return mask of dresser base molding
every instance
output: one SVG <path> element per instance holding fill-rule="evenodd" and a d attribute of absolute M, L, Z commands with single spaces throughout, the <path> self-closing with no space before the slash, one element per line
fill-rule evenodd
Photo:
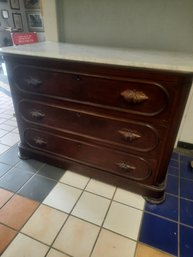
<path fill-rule="evenodd" d="M 50 154 L 33 149 L 29 148 L 21 143 L 18 145 L 19 149 L 18 156 L 22 159 L 34 159 L 48 163 L 48 164 L 62 168 L 66 170 L 70 170 L 106 183 L 116 186 L 135 193 L 140 194 L 144 197 L 146 201 L 154 204 L 158 204 L 162 203 L 165 199 L 165 182 L 158 186 L 151 186 L 147 185 L 128 179 L 123 178 L 112 174 L 111 175 L 103 170 L 100 170 L 93 167 L 81 164 L 78 162 L 73 161 Z"/>

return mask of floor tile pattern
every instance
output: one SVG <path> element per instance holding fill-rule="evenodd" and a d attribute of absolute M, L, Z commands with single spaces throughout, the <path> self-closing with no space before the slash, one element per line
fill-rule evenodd
<path fill-rule="evenodd" d="M 5 257 L 20 257 L 27 256 L 32 257 L 36 256 L 41 257 L 123 257 L 193 257 L 193 172 L 189 164 L 192 159 L 175 151 L 172 154 L 168 169 L 166 192 L 166 199 L 161 205 L 156 205 L 145 202 L 142 196 L 130 192 L 95 180 L 88 177 L 77 174 L 70 170 L 66 171 L 38 161 L 32 160 L 21 161 L 17 156 L 19 136 L 16 121 L 13 115 L 14 112 L 10 94 L 5 94 L 7 87 L 2 90 L 2 85 L 0 84 L 0 206 L 0 256 Z"/>
<path fill-rule="evenodd" d="M 69 218 L 64 226 L 60 232 L 53 245 L 53 247 L 72 256 L 77 257 L 89 257 L 95 241 L 99 232 L 100 228 L 99 227 L 87 222 L 71 216 Z"/>

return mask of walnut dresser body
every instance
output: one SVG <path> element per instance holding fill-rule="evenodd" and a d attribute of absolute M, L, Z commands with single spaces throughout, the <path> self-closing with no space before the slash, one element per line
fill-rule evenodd
<path fill-rule="evenodd" d="M 165 176 L 188 95 L 191 86 L 193 66 L 187 68 L 182 65 L 176 69 L 167 63 L 167 54 L 165 62 L 156 63 L 155 55 L 146 60 L 142 53 L 132 54 L 125 50 L 118 50 L 52 43 L 42 43 L 28 46 L 20 46 L 5 49 L 3 54 L 6 64 L 21 141 L 19 145 L 19 154 L 21 158 L 34 158 L 61 167 L 75 171 L 143 195 L 155 202 L 163 201 L 164 196 Z M 137 60 L 138 56 L 144 61 Z M 176 60 L 180 63 L 180 58 Z"/>

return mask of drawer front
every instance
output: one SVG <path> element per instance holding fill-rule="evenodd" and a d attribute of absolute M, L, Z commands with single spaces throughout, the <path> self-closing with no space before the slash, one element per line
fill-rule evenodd
<path fill-rule="evenodd" d="M 112 109 L 125 112 L 148 116 L 154 116 L 160 114 L 165 109 L 168 104 L 169 95 L 167 89 L 158 83 L 145 80 L 130 79 L 126 77 L 115 77 L 111 76 L 74 73 L 73 72 L 55 71 L 49 68 L 48 70 L 39 68 L 24 66 L 17 66 L 14 71 L 14 75 L 13 77 L 18 89 L 24 93 L 28 93 L 43 96 L 62 99 L 66 101 L 81 103 L 102 108 Z"/>
<path fill-rule="evenodd" d="M 79 135 L 86 138 L 123 147 L 143 152 L 147 152 L 151 151 L 157 147 L 159 143 L 160 139 L 160 135 L 162 131 L 158 132 L 155 128 L 150 125 L 142 123 L 135 121 L 127 121 L 115 120 L 114 118 L 110 117 L 99 116 L 99 114 L 95 115 L 84 110 L 83 109 L 79 110 L 68 109 L 64 107 L 48 104 L 43 103 L 35 101 L 24 100 L 20 102 L 19 107 L 22 119 L 28 122 L 32 122 L 38 125 L 64 131 L 65 132 L 71 134 Z"/>
<path fill-rule="evenodd" d="M 72 140 L 68 138 L 57 136 L 53 134 L 34 129 L 26 129 L 24 133 L 25 142 L 29 147 L 64 158 L 64 157 L 71 160 L 84 164 L 98 168 L 109 172 L 126 178 L 130 178 L 134 180 L 142 181 L 146 179 L 151 176 L 152 172 L 151 168 L 147 161 L 141 157 L 136 156 L 115 151 L 109 149 L 78 141 Z"/>

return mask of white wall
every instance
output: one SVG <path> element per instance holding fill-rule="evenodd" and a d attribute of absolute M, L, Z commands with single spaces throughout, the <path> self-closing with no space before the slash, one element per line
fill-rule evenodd
<path fill-rule="evenodd" d="M 59 21 L 60 41 L 97 45 L 140 48 L 165 50 L 193 52 L 193 0 L 108 0 L 78 0 L 74 1 L 70 0 L 57 0 L 59 16 L 58 17 Z"/>
<path fill-rule="evenodd" d="M 193 84 L 190 92 L 189 97 L 183 117 L 179 131 L 177 139 L 177 141 L 187 142 L 188 143 L 193 144 Z M 177 142 L 176 143 L 177 145 Z"/>
<path fill-rule="evenodd" d="M 45 33 L 46 40 L 51 41 L 58 41 L 58 31 L 57 16 L 56 5 L 56 1 L 52 0 L 42 0 L 42 11 L 44 19 Z"/>

